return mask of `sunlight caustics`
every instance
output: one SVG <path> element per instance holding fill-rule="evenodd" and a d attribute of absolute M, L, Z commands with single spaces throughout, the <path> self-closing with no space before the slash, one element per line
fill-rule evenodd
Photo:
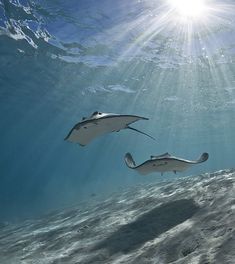
<path fill-rule="evenodd" d="M 169 0 L 169 3 L 181 16 L 191 18 L 198 18 L 202 16 L 206 11 L 207 7 L 204 0 Z"/>

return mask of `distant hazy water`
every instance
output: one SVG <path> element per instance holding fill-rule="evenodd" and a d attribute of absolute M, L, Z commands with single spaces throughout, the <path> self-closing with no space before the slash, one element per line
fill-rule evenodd
<path fill-rule="evenodd" d="M 138 183 L 157 181 L 162 178 L 157 174 L 143 178 L 128 169 L 123 162 L 124 153 L 132 152 L 138 162 L 144 161 L 150 156 L 166 152 L 191 159 L 197 158 L 202 152 L 207 151 L 210 155 L 208 162 L 185 173 L 194 174 L 226 168 L 234 167 L 235 137 L 234 139 L 235 89 L 234 47 L 235 41 L 234 6 L 233 1 L 213 2 L 221 10 L 199 23 L 179 24 L 170 16 L 165 19 L 161 19 L 167 7 L 161 5 L 162 1 L 84 1 L 26 1 L 11 1 L 1 0 L 0 5 L 0 208 L 0 219 L 13 219 L 43 213 L 50 209 L 73 204 L 83 199 L 89 199 L 93 193 L 98 197 Z M 106 112 L 129 113 L 149 117 L 150 121 L 140 121 L 134 125 L 158 138 L 156 142 L 130 131 L 111 134 L 96 140 L 84 148 L 64 142 L 64 138 L 73 125 L 96 110 Z M 172 173 L 163 177 L 175 177 Z"/>

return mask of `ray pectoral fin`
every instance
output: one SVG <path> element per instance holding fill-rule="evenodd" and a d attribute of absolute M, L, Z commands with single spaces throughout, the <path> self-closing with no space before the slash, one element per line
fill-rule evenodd
<path fill-rule="evenodd" d="M 206 152 L 204 152 L 199 159 L 198 162 L 203 162 L 207 160 L 208 160 L 209 156 L 210 155 Z"/>
<path fill-rule="evenodd" d="M 206 161 L 207 159 L 208 161 L 209 155 L 208 153 L 203 153 L 200 157 L 196 162 L 197 163 L 201 163 Z"/>
<path fill-rule="evenodd" d="M 125 156 L 125 162 L 128 167 L 132 169 L 135 169 L 136 167 L 135 161 L 133 159 L 131 154 L 130 153 L 126 153 Z"/>
<path fill-rule="evenodd" d="M 139 130 L 134 128 L 127 125 L 126 128 L 129 129 L 130 129 L 139 133 L 145 135 L 154 140 L 157 140 L 155 138 L 148 134 Z"/>
<path fill-rule="evenodd" d="M 157 156 L 151 155 L 150 157 L 151 159 L 164 158 L 169 158 L 171 155 L 167 152 L 165 153 Z"/>

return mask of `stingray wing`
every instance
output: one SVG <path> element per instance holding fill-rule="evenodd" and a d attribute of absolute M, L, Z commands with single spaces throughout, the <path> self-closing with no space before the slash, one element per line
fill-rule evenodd
<path fill-rule="evenodd" d="M 165 165 L 165 163 L 164 159 L 160 160 L 161 159 L 152 160 L 148 160 L 137 166 L 131 154 L 130 153 L 126 153 L 124 160 L 125 160 L 126 165 L 130 168 L 135 170 L 139 173 L 143 175 L 146 175 L 155 172 L 162 171 L 158 169 L 160 168 L 160 167 Z"/>
<path fill-rule="evenodd" d="M 98 123 L 99 122 L 89 121 L 84 121 L 86 122 L 81 122 L 75 125 L 69 133 L 65 139 L 66 140 L 70 142 L 77 143 L 78 143 L 82 146 L 84 146 L 90 142 L 93 138 L 99 135 L 100 126 L 99 128 Z"/>
<path fill-rule="evenodd" d="M 172 155 L 167 152 L 165 153 L 157 156 L 151 155 L 150 158 L 153 159 L 158 159 L 167 158 L 174 157 Z"/>
<path fill-rule="evenodd" d="M 170 158 L 178 161 L 181 162 L 189 164 L 197 164 L 205 162 L 207 159 L 208 161 L 209 155 L 209 154 L 205 152 L 206 153 L 204 153 L 196 160 L 190 160 L 179 158 L 172 156 Z"/>
<path fill-rule="evenodd" d="M 81 122 L 80 122 L 74 126 L 65 139 L 71 142 L 78 143 L 83 146 L 87 145 L 89 143 L 95 138 L 104 134 L 114 132 L 123 129 L 127 128 L 128 125 L 142 119 L 148 119 L 143 117 L 131 115 L 125 115 L 109 114 L 99 113 L 96 115 L 94 115 L 90 118 Z"/>

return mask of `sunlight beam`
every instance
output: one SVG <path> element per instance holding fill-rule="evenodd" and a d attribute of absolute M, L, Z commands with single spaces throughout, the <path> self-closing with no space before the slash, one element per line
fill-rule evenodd
<path fill-rule="evenodd" d="M 197 18 L 202 16 L 206 11 L 207 7 L 204 0 L 169 0 L 169 3 L 172 8 L 175 9 L 180 16 L 190 18 Z"/>

